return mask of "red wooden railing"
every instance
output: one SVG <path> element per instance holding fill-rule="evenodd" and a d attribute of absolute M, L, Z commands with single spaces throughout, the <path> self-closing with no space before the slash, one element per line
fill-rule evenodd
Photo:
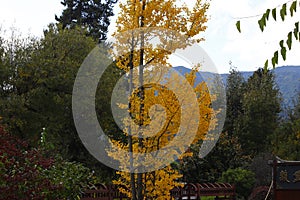
<path fill-rule="evenodd" d="M 218 199 L 223 199 L 234 200 L 235 198 L 235 187 L 232 185 L 228 183 L 201 183 L 203 184 L 195 183 L 189 183 L 182 187 L 177 187 L 171 190 L 171 195 L 175 200 L 179 200 L 188 199 L 188 200 L 193 199 L 200 199 L 201 196 L 215 196 L 217 200 Z"/>
<path fill-rule="evenodd" d="M 109 185 L 97 184 L 94 189 L 90 189 L 86 190 L 84 194 L 82 195 L 81 200 L 128 200 L 131 198 L 129 198 L 124 194 L 120 193 L 116 186 L 114 185 Z"/>
<path fill-rule="evenodd" d="M 235 188 L 233 185 L 226 183 L 204 183 L 200 184 L 198 183 L 192 184 L 194 183 L 189 183 L 184 185 L 184 187 L 177 187 L 173 188 L 170 192 L 172 199 L 179 200 L 186 200 L 199 199 L 203 196 L 214 196 L 218 199 L 222 199 L 233 200 L 235 199 Z M 116 186 L 112 185 L 107 185 L 100 184 L 96 186 L 98 188 L 86 190 L 84 196 L 83 194 L 81 200 L 130 200 L 127 196 L 119 192 Z"/>

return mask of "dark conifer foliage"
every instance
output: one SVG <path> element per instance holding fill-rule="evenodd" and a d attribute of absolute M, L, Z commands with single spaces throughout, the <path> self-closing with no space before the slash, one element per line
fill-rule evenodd
<path fill-rule="evenodd" d="M 64 0 L 60 3 L 66 7 L 63 11 L 61 17 L 55 16 L 55 19 L 62 24 L 63 28 L 72 28 L 77 25 L 86 27 L 88 35 L 91 36 L 97 40 L 102 40 L 106 39 L 108 28 L 109 24 L 110 26 L 110 21 L 109 17 L 113 16 L 113 7 L 117 2 L 117 0 Z"/>

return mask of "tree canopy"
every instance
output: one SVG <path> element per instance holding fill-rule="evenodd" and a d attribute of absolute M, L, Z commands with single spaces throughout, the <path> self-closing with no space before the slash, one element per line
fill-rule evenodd
<path fill-rule="evenodd" d="M 85 30 L 80 27 L 69 29 L 63 29 L 58 25 L 50 25 L 42 39 L 29 39 L 15 38 L 13 44 L 9 41 L 1 46 L 4 50 L 4 54 L 1 54 L 0 68 L 3 72 L 0 76 L 1 93 L 0 94 L 0 114 L 3 123 L 11 133 L 28 141 L 35 147 L 40 138 L 40 131 L 45 127 L 48 132 L 48 140 L 54 144 L 64 159 L 71 161 L 79 161 L 94 169 L 100 176 L 105 177 L 103 181 L 106 182 L 113 176 L 112 170 L 105 167 L 90 155 L 83 145 L 78 136 L 74 123 L 72 115 L 72 96 L 73 86 L 77 72 L 83 61 L 90 51 L 95 47 L 96 43 L 93 39 L 85 34 Z M 97 110 L 100 115 L 105 115 L 100 122 L 109 132 L 111 136 L 116 135 L 117 129 L 113 121 L 113 117 L 104 113 L 110 113 L 110 107 L 106 105 L 110 103 L 110 95 L 98 95 L 107 91 L 110 87 L 105 88 L 98 88 L 97 103 Z M 106 72 L 104 77 L 99 81 L 108 86 L 116 79 L 121 72 L 118 68 L 111 66 Z"/>
<path fill-rule="evenodd" d="M 110 17 L 114 15 L 113 12 L 113 7 L 117 0 L 105 0 L 104 2 L 100 0 L 64 0 L 60 3 L 66 7 L 63 11 L 62 15 L 59 17 L 55 15 L 55 19 L 62 24 L 63 28 L 72 28 L 76 26 L 81 26 L 85 27 L 89 36 L 91 36 L 98 41 L 101 40 L 105 40 L 107 35 L 108 27 L 110 24 Z"/>

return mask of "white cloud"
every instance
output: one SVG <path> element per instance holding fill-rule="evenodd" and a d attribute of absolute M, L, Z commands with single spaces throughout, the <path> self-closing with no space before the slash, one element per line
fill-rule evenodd
<path fill-rule="evenodd" d="M 271 0 L 264 1 L 254 0 L 241 0 L 237 1 L 231 0 L 224 1 L 220 0 L 214 0 L 212 3 L 210 12 L 212 16 L 210 21 L 208 23 L 208 29 L 205 34 L 207 40 L 203 45 L 215 62 L 221 72 L 228 72 L 229 68 L 228 62 L 232 61 L 235 66 L 242 70 L 253 70 L 263 66 L 265 60 L 273 55 L 273 52 L 279 48 L 279 41 L 286 38 L 287 34 L 294 26 L 294 23 L 289 16 L 283 24 L 277 15 L 278 22 L 274 22 L 271 16 L 266 29 L 262 34 L 257 22 L 266 9 L 275 7 L 285 2 L 284 0 L 279 0 L 275 1 Z M 295 44 L 292 51 L 288 52 L 287 61 L 278 63 L 281 65 L 294 64 L 300 64 L 294 55 L 299 55 L 300 51 L 299 45 Z M 242 33 L 238 33 L 235 24 L 237 20 L 241 20 Z M 299 11 L 293 19 L 299 19 L 300 14 Z"/>
<path fill-rule="evenodd" d="M 1 0 L 0 15 L 0 23 L 3 27 L 3 29 L 9 30 L 13 26 L 18 29 L 24 34 L 30 33 L 34 35 L 41 36 L 43 32 L 43 29 L 47 28 L 47 25 L 52 22 L 55 22 L 55 17 L 54 19 L 55 14 L 60 15 L 64 6 L 60 5 L 61 0 L 28 0 Z"/>

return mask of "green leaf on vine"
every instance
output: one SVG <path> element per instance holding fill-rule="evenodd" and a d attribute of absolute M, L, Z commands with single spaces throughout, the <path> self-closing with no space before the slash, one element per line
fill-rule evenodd
<path fill-rule="evenodd" d="M 285 19 L 285 17 L 287 13 L 286 8 L 287 4 L 286 3 L 284 4 L 283 5 L 280 11 L 280 15 L 283 22 Z"/>
<path fill-rule="evenodd" d="M 266 60 L 264 66 L 264 70 L 267 71 L 268 67 L 268 60 Z"/>
<path fill-rule="evenodd" d="M 281 49 L 281 54 L 284 61 L 286 60 L 286 51 L 287 53 L 286 47 L 283 46 Z"/>
<path fill-rule="evenodd" d="M 266 22 L 265 15 L 263 15 L 263 17 L 259 20 L 258 21 L 259 26 L 262 32 L 264 31 L 264 27 L 266 26 Z"/>
<path fill-rule="evenodd" d="M 294 32 L 294 36 L 296 39 L 297 40 L 298 40 L 299 26 L 299 22 L 296 22 L 295 25 Z"/>
<path fill-rule="evenodd" d="M 272 64 L 274 68 L 277 63 L 278 65 L 278 51 L 274 52 L 274 55 L 272 59 Z"/>
<path fill-rule="evenodd" d="M 284 40 L 281 40 L 280 43 L 279 43 L 281 48 L 285 47 L 284 46 Z"/>
<path fill-rule="evenodd" d="M 272 15 L 274 20 L 276 21 L 276 8 L 272 9 Z"/>
<path fill-rule="evenodd" d="M 241 21 L 237 21 L 236 23 L 236 27 L 239 32 L 241 33 L 240 22 Z"/>
<path fill-rule="evenodd" d="M 294 1 L 291 5 L 290 10 L 290 14 L 292 18 L 295 11 L 296 13 L 297 5 L 297 1 Z"/>
<path fill-rule="evenodd" d="M 270 9 L 267 9 L 265 15 L 266 19 L 269 20 Z"/>
<path fill-rule="evenodd" d="M 287 43 L 289 50 L 291 50 L 292 42 L 292 32 L 289 32 L 288 35 Z"/>

